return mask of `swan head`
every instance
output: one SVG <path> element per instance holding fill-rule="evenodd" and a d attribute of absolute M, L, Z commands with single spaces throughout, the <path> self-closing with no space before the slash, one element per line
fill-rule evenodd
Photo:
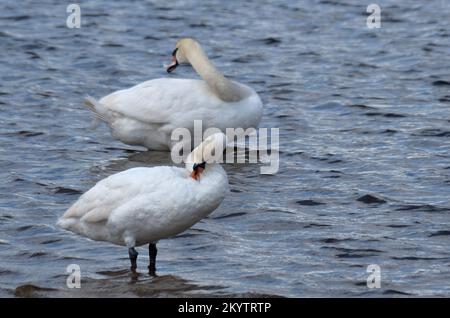
<path fill-rule="evenodd" d="M 168 65 L 167 69 L 166 69 L 168 73 L 171 73 L 180 64 L 189 63 L 188 54 L 193 51 L 196 50 L 200 49 L 200 44 L 195 40 L 191 38 L 184 38 L 180 40 L 176 44 L 175 48 L 172 53 L 172 61 L 170 65 Z"/>
<path fill-rule="evenodd" d="M 198 146 L 189 154 L 185 161 L 186 163 L 186 169 L 191 173 L 191 177 L 198 180 L 202 172 L 207 169 L 208 165 L 215 163 L 222 162 L 223 158 L 223 151 L 226 147 L 227 143 L 227 137 L 222 132 L 213 134 L 208 137 Z"/>
<path fill-rule="evenodd" d="M 193 166 L 192 171 L 190 175 L 190 177 L 194 179 L 195 180 L 199 180 L 201 173 L 205 170 L 206 166 L 206 162 L 201 162 L 203 163 L 194 163 Z"/>

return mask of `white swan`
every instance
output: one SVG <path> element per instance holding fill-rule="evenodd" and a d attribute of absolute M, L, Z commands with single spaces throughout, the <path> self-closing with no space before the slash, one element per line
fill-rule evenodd
<path fill-rule="evenodd" d="M 134 247 L 149 243 L 149 252 L 150 258 L 149 273 L 155 275 L 156 266 L 156 241 L 181 233 L 211 213 L 219 206 L 228 190 L 228 179 L 225 171 L 214 159 L 212 155 L 213 151 L 221 155 L 226 144 L 226 136 L 221 133 L 217 133 L 207 138 L 188 155 L 185 168 L 163 166 L 148 168 L 133 168 L 110 176 L 100 181 L 92 188 L 81 196 L 64 214 L 56 223 L 61 227 L 94 240 L 106 241 L 128 247 L 132 271 L 136 270 L 137 253 Z"/>
<path fill-rule="evenodd" d="M 193 120 L 202 120 L 203 130 L 214 126 L 224 132 L 226 128 L 256 128 L 261 120 L 262 112 L 262 103 L 257 93 L 248 86 L 229 80 L 222 75 L 208 59 L 198 42 L 189 38 L 185 38 L 178 41 L 172 55 L 174 59 L 167 69 L 169 73 L 175 69 L 179 63 L 190 63 L 203 80 L 187 79 L 175 79 L 163 78 L 146 81 L 128 89 L 116 91 L 102 98 L 98 101 L 90 97 L 86 98 L 85 103 L 96 115 L 100 119 L 108 124 L 114 137 L 127 144 L 134 145 L 140 145 L 152 150 L 170 150 L 174 144 L 171 140 L 171 133 L 175 128 L 184 127 L 193 132 Z"/>

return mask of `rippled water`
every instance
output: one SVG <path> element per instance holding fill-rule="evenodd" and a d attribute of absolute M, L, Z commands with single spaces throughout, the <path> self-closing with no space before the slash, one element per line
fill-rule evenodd
<path fill-rule="evenodd" d="M 358 1 L 212 1 L 207 4 L 199 1 L 130 1 L 126 3 L 95 1 L 81 4 L 82 28 L 66 28 L 66 5 L 58 1 L 24 2 L 7 0 L 0 3 L 0 296 L 181 296 L 206 295 L 355 296 L 450 295 L 450 80 L 449 1 L 379 1 L 382 11 L 381 29 L 366 28 L 366 5 Z M 135 280 L 129 276 L 127 249 L 85 239 L 54 227 L 58 217 L 85 191 L 102 178 L 131 167 L 171 164 L 168 152 L 146 152 L 114 141 L 105 125 L 91 130 L 91 113 L 81 105 L 84 95 L 99 97 L 146 80 L 168 76 L 161 65 L 168 62 L 177 38 L 194 35 L 203 45 L 211 58 L 227 76 L 256 88 L 265 105 L 261 127 L 280 127 L 280 172 L 273 176 L 259 175 L 259 165 L 225 165 L 231 185 L 231 192 L 217 211 L 185 233 L 159 243 L 158 278 L 152 280 L 144 271 L 148 259 L 145 248 L 140 248 L 139 269 L 144 272 Z M 73 263 L 82 266 L 82 289 L 73 291 L 66 287 L 66 266 Z M 368 264 L 381 266 L 381 289 L 369 290 L 366 285 Z M 196 77 L 191 67 L 180 67 L 172 77 Z"/>

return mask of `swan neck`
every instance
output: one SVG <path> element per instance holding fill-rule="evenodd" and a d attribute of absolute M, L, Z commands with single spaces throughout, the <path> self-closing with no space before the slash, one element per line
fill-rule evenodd
<path fill-rule="evenodd" d="M 218 97 L 224 101 L 229 102 L 233 102 L 238 101 L 242 99 L 242 95 L 240 90 L 238 86 L 226 78 L 212 63 L 208 58 L 201 48 L 197 46 L 190 51 L 187 55 L 189 62 L 202 79 L 207 83 L 209 87 Z"/>

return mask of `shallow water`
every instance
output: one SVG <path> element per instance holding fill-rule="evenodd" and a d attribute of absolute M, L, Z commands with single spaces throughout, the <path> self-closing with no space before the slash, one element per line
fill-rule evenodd
<path fill-rule="evenodd" d="M 171 6 L 159 1 L 116 3 L 95 0 L 82 5 L 82 28 L 66 28 L 66 5 L 57 1 L 23 2 L 4 0 L 0 8 L 0 296 L 100 296 L 125 297 L 158 296 L 334 296 L 374 297 L 385 296 L 450 296 L 450 110 L 450 31 L 448 20 L 450 9 L 449 1 L 378 1 L 382 9 L 382 28 L 369 30 L 366 26 L 366 7 L 358 1 L 212 1 L 198 6 L 199 1 L 175 1 Z M 138 265 L 142 273 L 137 279 L 128 275 L 127 249 L 78 237 L 55 227 L 56 219 L 85 191 L 107 175 L 135 166 L 170 164 L 169 153 L 142 151 L 113 140 L 106 126 L 90 129 L 92 117 L 81 101 L 86 94 L 99 97 L 148 79 L 167 76 L 162 65 L 168 62 L 176 40 L 184 35 L 198 38 L 212 59 L 227 76 L 256 88 L 265 106 L 261 127 L 280 127 L 280 171 L 275 176 L 259 175 L 259 164 L 225 165 L 232 190 L 218 210 L 187 232 L 159 243 L 158 268 L 160 277 L 151 280 L 145 273 L 147 260 L 146 249 L 140 247 Z M 82 289 L 74 290 L 66 288 L 66 267 L 74 262 L 82 268 Z M 381 289 L 368 289 L 366 268 L 370 263 L 381 266 Z M 171 77 L 196 77 L 191 67 L 180 67 Z"/>

